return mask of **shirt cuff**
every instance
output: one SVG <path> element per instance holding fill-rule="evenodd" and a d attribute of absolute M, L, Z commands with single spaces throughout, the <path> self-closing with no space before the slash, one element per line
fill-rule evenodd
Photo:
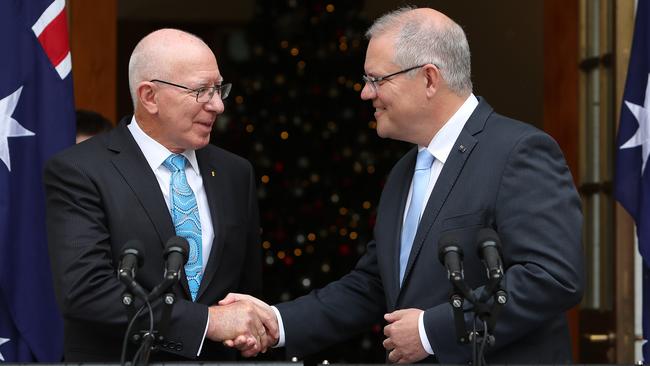
<path fill-rule="evenodd" d="M 208 315 L 204 332 L 201 343 L 198 350 L 197 355 L 197 357 L 199 357 L 202 350 L 202 347 L 204 343 L 207 332 L 209 325 L 209 319 L 210 319 L 209 315 Z"/>
<path fill-rule="evenodd" d="M 278 343 L 274 346 L 271 348 L 275 348 L 284 347 L 285 343 L 285 332 L 283 327 L 283 323 L 281 315 L 279 311 L 275 306 L 271 306 L 276 316 L 278 324 L 279 332 L 279 338 Z"/>
<path fill-rule="evenodd" d="M 431 355 L 434 355 L 434 352 L 428 339 L 424 325 L 424 321 L 423 319 L 424 315 L 424 311 L 420 313 L 418 321 L 418 329 L 421 342 L 426 352 Z"/>

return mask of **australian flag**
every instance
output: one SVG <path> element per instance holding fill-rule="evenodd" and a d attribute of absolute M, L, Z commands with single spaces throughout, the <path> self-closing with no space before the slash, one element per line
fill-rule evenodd
<path fill-rule="evenodd" d="M 75 121 L 71 67 L 65 6 L 65 0 L 1 0 L 0 5 L 0 66 L 0 362 L 56 362 L 61 360 L 63 336 L 62 322 L 54 296 L 46 239 L 44 193 L 42 182 L 43 162 L 54 153 L 74 143 Z"/>
<path fill-rule="evenodd" d="M 647 340 L 650 335 L 650 170 L 647 163 L 650 150 L 650 94 L 650 0 L 638 0 L 636 19 L 631 53 L 621 112 L 617 141 L 617 150 L 615 174 L 615 197 L 634 219 L 636 223 L 639 250 L 643 259 L 643 337 L 646 341 L 643 346 L 643 357 L 646 362 L 650 360 L 650 351 Z"/>

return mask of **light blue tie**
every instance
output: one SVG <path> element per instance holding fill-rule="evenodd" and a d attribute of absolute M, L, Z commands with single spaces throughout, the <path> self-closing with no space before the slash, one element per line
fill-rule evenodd
<path fill-rule="evenodd" d="M 170 209 L 173 223 L 175 227 L 176 234 L 188 240 L 190 250 L 189 254 L 189 258 L 184 268 L 188 283 L 192 300 L 195 301 L 200 286 L 202 265 L 202 233 L 197 202 L 194 194 L 190 186 L 187 181 L 185 170 L 187 160 L 183 155 L 177 154 L 171 154 L 162 164 L 172 173 L 170 184 Z"/>
<path fill-rule="evenodd" d="M 416 163 L 415 171 L 413 176 L 413 180 L 410 204 L 402 230 L 400 256 L 400 284 L 402 283 L 415 236 L 416 234 L 423 206 L 426 205 L 424 201 L 430 176 L 431 168 L 434 158 L 428 150 L 424 149 L 418 153 Z"/>

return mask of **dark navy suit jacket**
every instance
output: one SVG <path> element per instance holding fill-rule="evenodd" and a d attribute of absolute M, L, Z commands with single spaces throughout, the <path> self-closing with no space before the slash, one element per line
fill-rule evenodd
<path fill-rule="evenodd" d="M 410 255 L 403 285 L 399 286 L 399 263 L 400 235 L 405 205 L 414 169 L 417 148 L 412 149 L 394 166 L 381 195 L 373 239 L 367 246 L 367 251 L 349 274 L 323 288 L 290 302 L 277 305 L 285 324 L 287 356 L 304 356 L 353 336 L 381 320 L 384 313 L 399 309 L 416 308 L 424 310 L 424 323 L 427 335 L 437 358 L 430 357 L 424 362 L 465 363 L 471 359 L 471 346 L 457 344 L 451 307 L 448 302 L 450 286 L 445 269 L 438 260 L 438 243 L 442 234 L 453 230 L 465 252 L 464 264 L 466 281 L 478 294 L 486 280 L 485 269 L 476 255 L 476 234 L 483 226 L 497 230 L 501 240 L 509 300 L 500 315 L 495 330 L 496 344 L 488 350 L 486 358 L 489 363 L 571 363 L 571 348 L 565 312 L 581 300 L 584 277 L 581 239 L 582 217 L 580 200 L 560 148 L 552 138 L 534 127 L 497 114 L 483 99 L 479 104 L 460 133 L 435 185 L 423 214 Z M 465 324 L 471 329 L 469 313 Z"/>
<path fill-rule="evenodd" d="M 170 214 L 155 176 L 127 127 L 130 118 L 125 118 L 114 130 L 67 149 L 51 159 L 45 167 L 44 181 L 46 190 L 48 238 L 57 299 L 65 321 L 65 358 L 66 362 L 87 361 L 116 361 L 120 359 L 121 342 L 127 326 L 127 314 L 120 302 L 125 287 L 115 276 L 122 246 L 129 240 L 138 239 L 145 245 L 144 266 L 138 270 L 136 279 L 148 291 L 163 279 L 164 264 L 162 254 L 165 243 L 175 233 Z M 166 338 L 159 346 L 162 351 L 154 359 L 194 359 L 203 338 L 209 307 L 233 291 L 261 295 L 261 251 L 259 247 L 259 222 L 254 171 L 248 161 L 210 144 L 196 152 L 210 211 L 215 236 L 196 302 L 191 302 L 185 274 L 173 290 L 177 297 Z M 233 360 L 237 352 L 206 340 L 201 353 L 201 360 Z M 156 318 L 162 317 L 159 301 L 155 307 Z"/>

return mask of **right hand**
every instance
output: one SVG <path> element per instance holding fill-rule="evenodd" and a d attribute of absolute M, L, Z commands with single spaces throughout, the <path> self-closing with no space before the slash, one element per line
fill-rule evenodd
<path fill-rule="evenodd" d="M 258 349 L 252 341 L 246 337 L 241 335 L 225 340 L 224 345 L 238 349 L 244 357 L 249 357 L 257 355 L 260 351 L 265 353 L 267 348 L 278 343 L 279 337 L 279 328 L 277 319 L 274 311 L 269 305 L 253 296 L 235 293 L 229 293 L 226 297 L 219 302 L 219 306 L 229 306 L 240 303 L 245 303 L 253 306 L 258 317 L 264 327 L 264 332 L 260 336 L 260 348 Z"/>
<path fill-rule="evenodd" d="M 266 351 L 268 344 L 265 339 L 266 329 L 259 316 L 256 307 L 248 302 L 237 302 L 232 304 L 217 305 L 209 307 L 209 323 L 206 337 L 213 341 L 222 342 L 229 340 L 237 339 L 243 349 L 244 346 L 251 354 L 256 354 L 262 351 Z"/>

